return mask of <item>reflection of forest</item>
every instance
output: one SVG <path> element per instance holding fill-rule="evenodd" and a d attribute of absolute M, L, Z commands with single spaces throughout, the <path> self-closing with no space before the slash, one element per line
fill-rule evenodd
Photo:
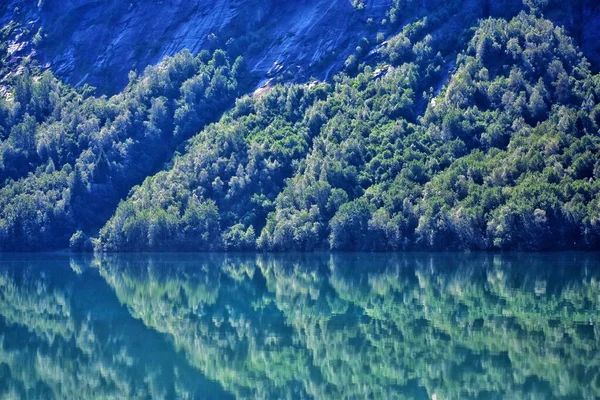
<path fill-rule="evenodd" d="M 95 270 L 89 268 L 92 264 L 91 258 L 70 258 L 66 256 L 17 256 L 1 255 L 0 260 L 0 399 L 76 399 L 99 398 L 103 399 L 194 398 L 198 392 L 216 399 L 224 395 L 219 386 L 204 379 L 196 369 L 190 367 L 182 356 L 173 351 L 173 346 L 160 334 L 147 328 L 139 321 L 132 319 L 125 307 L 121 306 L 110 289 Z"/>
<path fill-rule="evenodd" d="M 136 255 L 78 259 L 63 257 L 0 261 L 0 398 L 168 398 L 223 397 L 220 387 L 240 398 L 414 398 L 461 399 L 470 398 L 591 399 L 600 397 L 600 259 L 593 255 L 526 255 L 410 254 L 208 255 Z"/>
<path fill-rule="evenodd" d="M 193 366 L 239 397 L 304 398 L 430 398 L 435 394 L 437 398 L 597 398 L 600 394 L 600 292 L 598 258 L 582 255 L 401 255 L 326 255 L 191 256 L 105 257 L 99 261 L 101 274 L 134 316 L 157 331 L 168 334 Z"/>

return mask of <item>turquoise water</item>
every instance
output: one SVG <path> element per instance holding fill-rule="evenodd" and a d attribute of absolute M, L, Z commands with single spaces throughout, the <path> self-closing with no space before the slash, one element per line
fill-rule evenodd
<path fill-rule="evenodd" d="M 563 253 L 559 254 L 358 254 L 258 255 L 184 254 L 76 256 L 62 255 L 0 255 L 0 398 L 33 399 L 137 398 L 210 399 L 221 398 L 420 399 L 600 399 L 600 254 Z"/>

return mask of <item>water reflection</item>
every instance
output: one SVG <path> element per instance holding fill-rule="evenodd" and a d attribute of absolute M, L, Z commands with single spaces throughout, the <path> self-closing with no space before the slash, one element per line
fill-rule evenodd
<path fill-rule="evenodd" d="M 4 255 L 0 257 L 0 398 L 13 399 L 76 399 L 99 398 L 105 399 L 192 398 L 228 398 L 220 386 L 202 377 L 197 370 L 189 366 L 182 355 L 177 353 L 171 343 L 163 336 L 131 317 L 127 309 L 122 306 L 98 273 L 91 258 L 73 258 L 57 255 L 22 256 Z"/>
<path fill-rule="evenodd" d="M 599 255 L 569 253 L 546 255 L 437 254 L 183 255 L 105 255 L 94 258 L 7 256 L 0 258 L 0 392 L 22 398 L 138 397 L 143 398 L 222 398 L 228 394 L 238 398 L 309 398 L 506 399 L 592 399 L 600 397 L 600 261 Z"/>

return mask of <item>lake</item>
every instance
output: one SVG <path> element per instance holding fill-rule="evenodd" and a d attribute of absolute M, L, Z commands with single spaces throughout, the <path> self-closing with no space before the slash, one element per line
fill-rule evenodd
<path fill-rule="evenodd" d="M 0 398 L 30 399 L 139 398 L 198 399 L 208 398 L 327 399 L 600 399 L 600 255 L 594 253 L 520 254 L 335 254 L 311 254 L 175 254 L 87 255 L 49 254 L 0 255 Z"/>

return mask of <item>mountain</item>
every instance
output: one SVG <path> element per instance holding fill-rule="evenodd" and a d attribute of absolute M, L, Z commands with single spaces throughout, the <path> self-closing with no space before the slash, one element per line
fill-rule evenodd
<path fill-rule="evenodd" d="M 110 251 L 305 250 L 516 249 L 597 249 L 600 244 L 600 113 L 599 40 L 596 35 L 600 9 L 593 1 L 510 0 L 416 1 L 242 1 L 110 3 L 100 1 L 40 2 L 36 5 L 14 0 L 0 7 L 3 39 L 0 54 L 4 99 L 0 104 L 0 250 L 43 250 L 67 247 Z"/>

